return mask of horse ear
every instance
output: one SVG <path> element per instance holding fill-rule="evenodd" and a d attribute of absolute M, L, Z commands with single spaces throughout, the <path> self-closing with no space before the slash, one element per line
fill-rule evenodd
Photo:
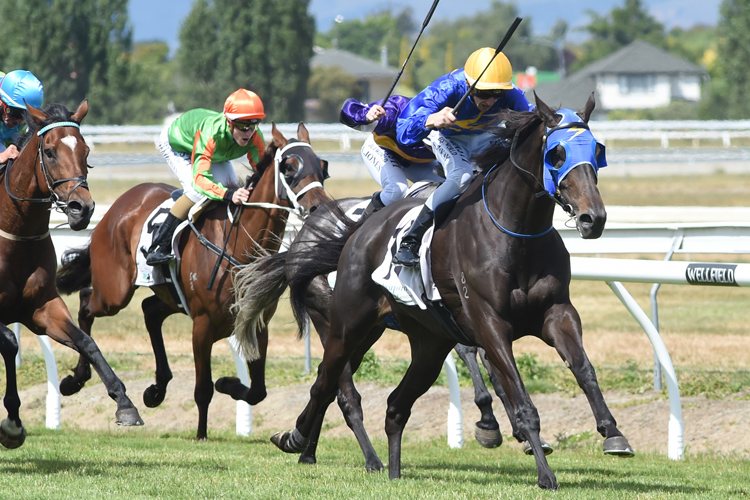
<path fill-rule="evenodd" d="M 578 115 L 582 118 L 584 122 L 588 123 L 590 117 L 593 110 L 595 106 L 595 93 L 596 92 L 592 91 L 583 109 Z"/>
<path fill-rule="evenodd" d="M 297 130 L 297 138 L 302 141 L 307 143 L 310 144 L 310 140 L 309 133 L 303 122 L 299 122 Z"/>
<path fill-rule="evenodd" d="M 88 110 L 88 100 L 84 99 L 79 106 L 75 113 L 71 117 L 74 122 L 80 124 L 81 122 L 87 114 Z"/>
<path fill-rule="evenodd" d="M 36 108 L 28 103 L 24 100 L 26 105 L 27 111 L 31 118 L 36 122 L 40 122 L 48 118 L 48 116 L 45 112 L 38 108 Z"/>
<path fill-rule="evenodd" d="M 278 129 L 272 120 L 272 130 L 273 144 L 279 149 L 284 147 L 288 142 L 286 138 L 283 135 Z"/>
<path fill-rule="evenodd" d="M 534 98 L 538 112 L 541 116 L 545 123 L 547 127 L 551 127 L 557 124 L 558 119 L 556 118 L 556 114 L 536 93 L 536 91 L 533 91 L 534 95 Z"/>

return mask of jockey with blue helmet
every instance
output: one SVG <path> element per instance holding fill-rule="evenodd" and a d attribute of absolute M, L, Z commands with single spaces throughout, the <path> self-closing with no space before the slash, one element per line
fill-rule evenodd
<path fill-rule="evenodd" d="M 0 71 L 0 163 L 5 163 L 10 159 L 16 159 L 19 153 L 16 144 L 26 130 L 25 118 L 24 113 L 29 105 L 39 109 L 42 105 L 44 93 L 43 85 L 31 72 L 24 70 L 15 70 L 5 74 Z"/>

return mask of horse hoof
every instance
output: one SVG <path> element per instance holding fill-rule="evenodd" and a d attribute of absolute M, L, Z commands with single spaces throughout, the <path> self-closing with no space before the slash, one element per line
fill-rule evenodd
<path fill-rule="evenodd" d="M 145 389 L 143 395 L 143 401 L 145 405 L 149 408 L 153 408 L 157 407 L 164 401 L 166 394 L 166 390 L 162 390 L 154 384 Z"/>
<path fill-rule="evenodd" d="M 540 437 L 542 448 L 544 452 L 545 456 L 553 453 L 554 449 L 552 446 L 547 443 L 544 439 Z M 527 440 L 522 443 L 522 448 L 523 452 L 527 455 L 533 455 L 533 451 L 531 446 Z"/>
<path fill-rule="evenodd" d="M 295 428 L 295 430 L 283 432 L 280 431 L 271 436 L 270 441 L 280 449 L 286 453 L 301 453 L 305 451 L 309 443 L 309 439 L 303 437 L 299 431 Z"/>
<path fill-rule="evenodd" d="M 67 375 L 60 383 L 60 393 L 64 396 L 70 396 L 75 394 L 79 392 L 85 385 L 85 381 L 80 381 L 76 379 L 71 375 Z"/>
<path fill-rule="evenodd" d="M 17 426 L 9 419 L 4 419 L 0 425 L 0 444 L 7 449 L 16 449 L 24 444 L 27 434 L 25 427 L 21 426 L 20 428 Z"/>
<path fill-rule="evenodd" d="M 305 464 L 315 464 L 317 463 L 316 456 L 304 455 L 305 454 L 301 455 L 298 461 L 298 463 Z"/>
<path fill-rule="evenodd" d="M 605 439 L 603 446 L 603 450 L 605 454 L 623 457 L 632 457 L 636 454 L 624 436 L 616 436 Z"/>
<path fill-rule="evenodd" d="M 490 430 L 477 427 L 475 429 L 475 439 L 482 447 L 487 448 L 494 448 L 498 447 L 502 444 L 503 440 L 502 435 L 499 429 Z"/>
<path fill-rule="evenodd" d="M 238 377 L 222 377 L 217 379 L 214 385 L 216 390 L 221 393 L 233 396 L 233 391 L 237 391 L 237 386 L 244 386 Z"/>
<path fill-rule="evenodd" d="M 131 409 L 116 410 L 116 424 L 122 426 L 138 426 L 145 425 L 139 414 L 136 408 L 129 408 Z"/>
<path fill-rule="evenodd" d="M 378 460 L 378 461 L 371 464 L 372 463 L 367 463 L 366 466 L 366 471 L 369 472 L 380 472 L 384 470 L 384 466 L 380 460 Z"/>

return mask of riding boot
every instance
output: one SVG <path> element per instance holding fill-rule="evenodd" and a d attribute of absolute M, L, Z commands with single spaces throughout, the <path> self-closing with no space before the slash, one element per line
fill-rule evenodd
<path fill-rule="evenodd" d="M 155 235 L 151 246 L 146 257 L 147 264 L 153 266 L 169 262 L 175 258 L 172 252 L 172 237 L 176 228 L 182 221 L 170 212 L 163 223 L 159 227 Z"/>
<path fill-rule="evenodd" d="M 406 235 L 402 239 L 400 246 L 393 258 L 393 263 L 402 265 L 408 267 L 413 267 L 419 265 L 419 250 L 422 238 L 426 231 L 434 222 L 434 212 L 425 205 L 420 212 Z"/>
<path fill-rule="evenodd" d="M 380 191 L 373 194 L 370 202 L 365 209 L 363 217 L 366 217 L 379 210 L 385 206 L 382 201 L 380 195 Z"/>

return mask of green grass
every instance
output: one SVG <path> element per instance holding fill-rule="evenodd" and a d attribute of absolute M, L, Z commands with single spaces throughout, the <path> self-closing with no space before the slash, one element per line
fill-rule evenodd
<path fill-rule="evenodd" d="M 674 462 L 661 455 L 641 454 L 630 460 L 602 456 L 599 445 L 589 438 L 567 437 L 566 446 L 547 458 L 561 488 L 555 493 L 541 491 L 536 485 L 536 471 L 533 458 L 522 455 L 517 444 L 506 442 L 500 449 L 487 450 L 470 441 L 461 449 L 449 449 L 442 438 L 426 442 L 405 442 L 402 452 L 402 480 L 390 481 L 386 473 L 365 473 L 360 452 L 353 439 L 327 439 L 319 446 L 317 466 L 296 464 L 297 456 L 280 453 L 268 440 L 215 433 L 209 442 L 196 442 L 190 436 L 179 434 L 151 435 L 141 429 L 121 429 L 111 432 L 61 432 L 32 427 L 24 447 L 0 453 L 0 497 L 11 499 L 142 499 L 151 498 L 190 499 L 246 498 L 251 499 L 463 499 L 496 498 L 531 499 L 545 498 L 566 499 L 710 499 L 743 498 L 750 495 L 750 461 L 729 457 L 697 456 Z M 381 458 L 387 455 L 383 439 L 373 442 Z"/>

